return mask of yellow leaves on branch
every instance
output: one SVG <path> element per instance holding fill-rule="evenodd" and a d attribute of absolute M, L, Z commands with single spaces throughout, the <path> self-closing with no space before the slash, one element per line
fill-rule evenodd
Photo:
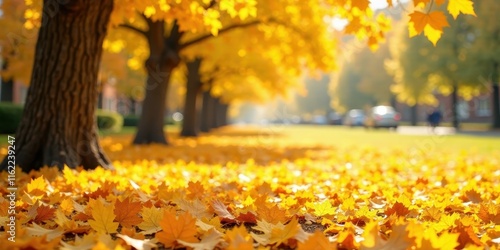
<path fill-rule="evenodd" d="M 441 11 L 428 9 L 430 10 L 424 12 L 417 10 L 410 14 L 409 29 L 410 37 L 416 36 L 424 32 L 424 34 L 435 46 L 441 37 L 444 28 L 449 26 L 445 13 Z M 460 13 L 467 14 L 475 16 L 472 0 L 448 0 L 447 11 L 456 19 Z M 437 5 L 441 5 L 446 1 L 442 0 L 414 0 L 414 5 L 418 7 L 435 4 Z"/>
<path fill-rule="evenodd" d="M 449 5 L 448 3 L 447 9 L 452 16 L 456 19 L 460 13 L 465 14 L 476 16 L 473 6 L 473 4 L 472 0 L 449 0 Z"/>

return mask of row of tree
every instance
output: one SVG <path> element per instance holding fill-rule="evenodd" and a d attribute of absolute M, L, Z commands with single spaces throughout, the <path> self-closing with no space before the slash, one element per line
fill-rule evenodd
<path fill-rule="evenodd" d="M 500 96 L 498 91 L 500 51 L 500 25 L 496 21 L 496 14 L 500 9 L 500 4 L 493 0 L 487 0 L 475 3 L 478 17 L 466 16 L 460 16 L 446 28 L 437 46 L 433 47 L 428 40 L 421 36 L 410 38 L 411 29 L 406 26 L 407 20 L 407 9 L 392 13 L 395 18 L 399 20 L 393 31 L 388 34 L 387 42 L 381 45 L 380 49 L 372 54 L 366 46 L 357 44 L 349 40 L 350 44 L 346 49 L 354 56 L 346 56 L 339 73 L 333 79 L 331 83 L 331 92 L 335 108 L 344 109 L 361 108 L 378 104 L 389 104 L 396 99 L 411 106 L 412 122 L 416 124 L 417 120 L 417 104 L 438 105 L 435 94 L 451 95 L 452 109 L 446 113 L 451 114 L 452 122 L 455 127 L 459 128 L 458 102 L 460 97 L 467 99 L 480 94 L 488 93 L 491 97 L 493 119 L 491 124 L 495 128 L 500 128 L 499 100 Z M 399 17 L 402 13 L 403 18 Z"/>
<path fill-rule="evenodd" d="M 12 30 L 4 31 L 2 49 L 7 65 L 26 67 L 21 61 L 29 57 L 29 53 L 19 47 L 29 48 L 37 36 L 33 59 L 33 67 L 23 117 L 16 136 L 16 163 L 26 171 L 46 165 L 92 168 L 99 166 L 111 168 L 110 162 L 100 147 L 94 115 L 98 96 L 100 60 L 104 50 L 123 51 L 130 57 L 126 64 L 136 68 L 143 64 L 146 75 L 143 106 L 134 143 L 167 143 L 163 130 L 163 117 L 165 113 L 167 92 L 175 71 L 184 67 L 186 74 L 186 115 L 196 109 L 196 97 L 202 90 L 220 98 L 224 104 L 233 99 L 258 93 L 257 98 L 268 97 L 285 91 L 305 69 L 329 71 L 334 67 L 335 45 L 327 18 L 335 17 L 350 22 L 345 31 L 365 39 L 374 47 L 390 27 L 384 15 L 373 15 L 368 0 L 348 1 L 317 0 L 311 1 L 280 0 L 274 1 L 219 0 L 135 1 L 102 0 L 97 2 L 85 0 L 63 1 L 59 0 L 27 1 L 28 7 L 20 0 L 3 0 L 2 22 L 20 23 L 22 32 Z M 186 126 L 182 132 L 188 135 L 196 132 Z M 23 13 L 8 20 L 9 13 Z M 449 6 L 455 6 L 458 0 L 449 0 Z M 414 1 L 431 5 L 433 1 Z M 1 168 L 6 168 L 8 160 L 4 160 Z M 411 24 L 421 21 L 410 19 Z"/>

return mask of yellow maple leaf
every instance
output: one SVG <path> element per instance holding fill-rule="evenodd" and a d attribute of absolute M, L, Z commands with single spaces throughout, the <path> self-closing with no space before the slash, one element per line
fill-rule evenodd
<path fill-rule="evenodd" d="M 253 240 L 248 232 L 244 226 L 238 226 L 240 227 L 235 227 L 232 229 L 226 232 L 225 237 L 228 241 L 230 245 L 226 248 L 229 250 L 240 250 L 238 249 L 246 250 L 250 250 L 254 249 L 253 244 Z"/>
<path fill-rule="evenodd" d="M 196 219 L 187 212 L 183 213 L 178 216 L 177 217 L 175 211 L 166 210 L 164 213 L 163 217 L 159 223 L 162 230 L 154 236 L 168 248 L 173 247 L 179 244 L 178 240 L 181 240 L 186 243 L 195 243 L 199 241 L 196 237 L 197 231 L 196 223 Z"/>
<path fill-rule="evenodd" d="M 326 200 L 320 203 L 317 203 L 312 206 L 314 210 L 314 215 L 321 217 L 321 216 L 330 215 L 334 215 L 336 211 L 336 208 L 332 206 L 331 202 L 328 200 Z"/>
<path fill-rule="evenodd" d="M 160 224 L 159 223 L 163 216 L 163 210 L 155 207 L 143 207 L 141 211 L 141 213 L 143 220 L 138 226 L 138 227 L 145 232 L 142 233 L 147 234 L 149 234 L 154 233 L 160 230 L 161 230 Z"/>
<path fill-rule="evenodd" d="M 115 233 L 118 227 L 118 222 L 114 222 L 115 216 L 113 211 L 114 207 L 112 204 L 106 204 L 101 200 L 97 200 L 97 202 L 93 205 L 91 214 L 92 214 L 93 219 L 88 221 L 89 225 L 99 234 L 106 234 Z"/>
<path fill-rule="evenodd" d="M 384 240 L 379 233 L 380 229 L 378 222 L 372 221 L 365 226 L 365 230 L 363 233 L 364 242 L 362 240 L 360 249 L 382 249 L 380 250 L 388 249 L 386 250 L 395 249 L 407 249 L 411 244 L 411 243 L 408 237 L 408 233 L 406 230 L 408 224 L 404 224 L 400 222 L 393 226 L 392 231 L 388 240 Z"/>
<path fill-rule="evenodd" d="M 469 0 L 449 0 L 448 4 L 447 9 L 452 16 L 456 19 L 460 13 L 476 16 L 473 6 L 473 1 Z"/>
<path fill-rule="evenodd" d="M 451 250 L 455 249 L 455 247 L 459 246 L 458 240 L 459 234 L 453 233 L 444 232 L 439 237 L 438 235 L 434 230 L 430 229 L 429 229 L 425 232 L 420 246 L 415 249 L 428 250 L 440 249 L 443 250 Z"/>
<path fill-rule="evenodd" d="M 288 239 L 294 238 L 299 232 L 300 228 L 301 229 L 297 219 L 293 218 L 289 223 L 282 228 L 278 227 L 274 227 L 271 232 L 269 240 L 269 243 L 279 245 L 288 241 Z"/>
<path fill-rule="evenodd" d="M 27 192 L 32 195 L 37 196 L 39 196 L 45 194 L 47 186 L 47 184 L 43 176 L 38 177 L 38 178 L 31 180 L 31 182 L 27 184 Z"/>
<path fill-rule="evenodd" d="M 324 249 L 335 250 L 337 249 L 337 243 L 330 242 L 330 240 L 320 231 L 316 231 L 315 233 L 308 237 L 306 241 L 298 243 L 298 250 L 320 249 Z"/>
<path fill-rule="evenodd" d="M 193 243 L 191 242 L 187 242 L 182 240 L 178 240 L 176 241 L 183 245 L 194 249 L 195 250 L 207 250 L 216 249 L 217 244 L 218 245 L 222 238 L 221 233 L 214 229 L 210 229 L 202 238 L 200 242 Z"/>

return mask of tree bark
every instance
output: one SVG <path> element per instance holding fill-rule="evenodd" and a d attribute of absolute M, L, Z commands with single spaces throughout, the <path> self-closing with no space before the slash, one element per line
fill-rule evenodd
<path fill-rule="evenodd" d="M 212 96 L 211 97 L 213 100 L 213 119 L 211 122 L 210 127 L 211 129 L 218 128 L 219 126 L 219 117 L 220 103 L 220 99 Z"/>
<path fill-rule="evenodd" d="M 0 102 L 13 102 L 14 100 L 14 92 L 13 94 L 14 88 L 14 82 L 12 78 L 8 79 L 3 78 L 1 79 L 0 88 Z M 8 62 L 4 61 L 2 66 L 0 67 L 5 70 L 8 66 Z"/>
<path fill-rule="evenodd" d="M 45 166 L 57 166 L 61 169 L 66 165 L 72 168 L 82 166 L 86 169 L 92 169 L 101 166 L 108 168 L 113 168 L 103 152 L 98 140 L 95 110 L 98 95 L 97 88 L 98 83 L 97 77 L 102 51 L 102 46 L 113 5 L 113 0 L 90 1 L 76 0 L 62 4 L 54 0 L 45 0 L 43 6 L 42 26 L 39 31 L 35 54 L 33 72 L 22 119 L 15 138 L 16 164 L 20 166 L 25 172 Z M 7 169 L 7 158 L 2 162 L 1 169 Z"/>
<path fill-rule="evenodd" d="M 499 65 L 497 61 L 493 64 L 492 85 L 492 127 L 495 128 L 500 128 L 500 90 L 498 81 L 500 80 L 499 71 Z"/>
<path fill-rule="evenodd" d="M 147 19 L 149 29 L 146 33 L 146 37 L 150 48 L 150 55 L 146 62 L 145 66 L 148 74 L 145 90 L 145 97 L 143 103 L 137 132 L 133 144 L 145 144 L 154 143 L 167 144 L 168 142 L 163 130 L 164 126 L 164 118 L 166 111 L 166 99 L 171 75 L 173 70 L 180 63 L 180 57 L 175 45 L 171 40 L 164 37 L 165 27 L 164 21 L 154 21 Z"/>
<path fill-rule="evenodd" d="M 418 122 L 418 105 L 416 104 L 410 107 L 411 114 L 410 121 L 412 126 L 417 126 Z"/>
<path fill-rule="evenodd" d="M 220 99 L 221 98 L 215 98 L 216 102 L 215 109 L 215 121 L 214 128 L 218 128 L 227 125 L 227 116 L 228 104 L 223 103 Z"/>
<path fill-rule="evenodd" d="M 198 136 L 197 111 L 197 99 L 201 86 L 201 77 L 199 71 L 201 64 L 201 58 L 197 58 L 192 61 L 187 63 L 187 89 L 185 97 L 185 103 L 184 107 L 182 128 L 180 136 L 190 137 L 194 137 Z"/>
<path fill-rule="evenodd" d="M 451 102 L 452 100 L 452 124 L 455 129 L 459 129 L 460 125 L 460 120 L 458 112 L 458 85 L 455 81 L 453 84 L 452 97 Z"/>
<path fill-rule="evenodd" d="M 202 98 L 201 118 L 200 125 L 200 130 L 203 132 L 208 132 L 211 130 L 214 118 L 214 100 L 211 96 L 210 94 L 210 90 L 205 90 L 207 91 L 203 91 Z"/>
<path fill-rule="evenodd" d="M 129 96 L 128 98 L 129 102 L 129 105 L 128 110 L 129 114 L 134 115 L 136 114 L 136 106 L 137 102 L 134 97 Z"/>
<path fill-rule="evenodd" d="M 13 97 L 14 83 L 12 79 L 7 79 L 9 80 L 2 79 L 1 86 L 0 84 L 1 91 L 0 102 L 12 102 L 14 101 Z"/>

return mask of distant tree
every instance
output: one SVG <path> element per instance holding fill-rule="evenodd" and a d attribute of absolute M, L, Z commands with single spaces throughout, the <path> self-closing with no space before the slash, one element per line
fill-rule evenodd
<path fill-rule="evenodd" d="M 384 61 L 390 57 L 389 50 L 389 43 L 383 43 L 376 51 L 372 51 L 368 46 L 354 47 L 350 55 L 343 58 L 346 58 L 341 64 L 341 69 L 337 76 L 332 79 L 330 86 L 330 94 L 332 97 L 333 108 L 343 111 L 351 109 L 362 109 L 367 106 L 372 106 L 378 104 L 389 104 L 391 97 L 391 92 L 389 88 L 393 81 L 392 77 L 386 72 L 384 65 Z"/>
<path fill-rule="evenodd" d="M 303 82 L 304 88 L 304 93 L 297 94 L 295 98 L 296 103 L 295 104 L 299 112 L 311 114 L 316 113 L 326 114 L 330 109 L 330 97 L 328 93 L 330 78 L 327 74 L 322 74 L 317 77 L 310 77 L 306 78 Z"/>
<path fill-rule="evenodd" d="M 391 38 L 391 43 L 395 45 L 390 49 L 391 53 L 391 58 L 385 61 L 385 65 L 388 73 L 393 76 L 394 83 L 391 87 L 391 91 L 395 94 L 398 101 L 408 104 L 411 108 L 411 114 L 410 121 L 412 125 L 416 125 L 418 121 L 418 115 L 417 104 L 424 104 L 437 105 L 437 101 L 434 95 L 435 86 L 433 86 L 429 80 L 429 75 L 432 70 L 428 63 L 422 63 L 429 60 L 429 50 L 432 46 L 425 38 L 419 37 L 409 38 L 408 29 L 402 25 L 398 25 L 395 36 Z"/>
<path fill-rule="evenodd" d="M 500 24 L 497 20 L 500 12 L 500 3 L 495 0 L 483 0 L 475 2 L 478 16 L 477 18 L 467 18 L 474 31 L 474 38 L 471 50 L 472 50 L 473 58 L 469 58 L 468 62 L 480 68 L 481 72 L 475 80 L 486 81 L 489 82 L 492 104 L 492 128 L 500 128 L 500 92 L 499 88 L 500 74 Z"/>

